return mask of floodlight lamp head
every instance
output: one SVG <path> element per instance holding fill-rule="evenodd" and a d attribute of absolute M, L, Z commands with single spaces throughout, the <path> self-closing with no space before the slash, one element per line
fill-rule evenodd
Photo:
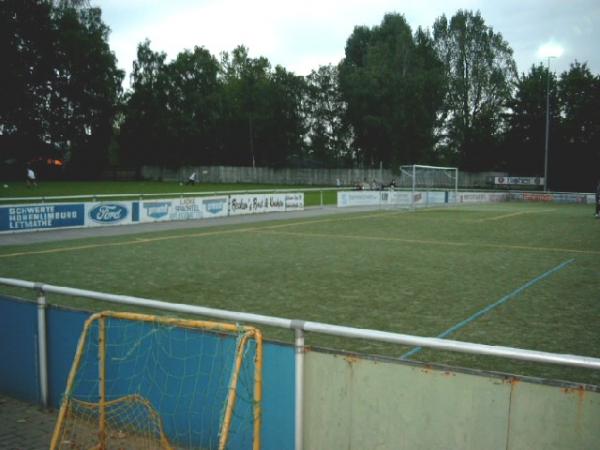
<path fill-rule="evenodd" d="M 543 45 L 538 51 L 538 55 L 543 58 L 557 58 L 562 55 L 564 51 L 563 47 L 555 43 L 551 42 Z"/>

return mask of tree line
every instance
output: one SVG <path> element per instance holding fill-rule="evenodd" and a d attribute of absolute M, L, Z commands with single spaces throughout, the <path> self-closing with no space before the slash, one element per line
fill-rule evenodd
<path fill-rule="evenodd" d="M 181 52 L 171 61 L 147 40 L 139 44 L 128 91 L 122 91 L 123 71 L 118 69 L 116 59 L 108 44 L 109 28 L 102 22 L 101 9 L 90 7 L 86 0 L 2 0 L 0 11 L 0 51 L 7 70 L 1 71 L 0 146 L 3 161 L 25 162 L 41 154 L 62 159 L 71 176 L 94 177 L 110 166 L 137 168 L 147 164 L 175 167 L 186 165 L 224 165 L 284 167 L 394 167 L 412 163 L 448 165 L 471 171 L 504 170 L 512 175 L 543 176 L 547 102 L 550 110 L 549 185 L 552 189 L 591 190 L 600 173 L 600 77 L 592 73 L 585 63 L 575 62 L 559 76 L 542 63 L 532 66 L 527 73 L 518 74 L 511 49 L 500 33 L 488 26 L 479 12 L 460 10 L 450 18 L 441 15 L 429 29 L 413 29 L 402 14 L 386 14 L 378 26 L 357 26 L 346 41 L 345 56 L 338 64 L 318 67 L 307 76 L 299 76 L 281 66 L 273 67 L 266 57 L 252 58 L 244 45 L 216 56 L 200 45 Z"/>

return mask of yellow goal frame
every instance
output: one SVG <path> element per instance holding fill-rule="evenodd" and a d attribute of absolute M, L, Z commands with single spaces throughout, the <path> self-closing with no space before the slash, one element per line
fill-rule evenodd
<path fill-rule="evenodd" d="M 262 332 L 258 329 L 253 327 L 234 324 L 184 319 L 126 312 L 103 311 L 105 312 L 95 313 L 86 320 L 78 344 L 74 360 L 68 377 L 63 399 L 50 445 L 51 450 L 59 449 L 61 437 L 69 411 L 75 379 L 81 363 L 86 342 L 93 323 L 98 321 L 99 402 L 95 404 L 78 401 L 86 406 L 92 406 L 98 408 L 98 443 L 95 449 L 102 450 L 106 449 L 106 408 L 121 399 L 106 401 L 106 319 L 110 318 L 133 321 L 158 323 L 162 325 L 195 329 L 212 332 L 226 332 L 241 335 L 235 353 L 234 370 L 229 383 L 224 416 L 219 435 L 219 450 L 225 450 L 227 443 L 234 409 L 237 397 L 237 386 L 243 360 L 244 350 L 250 339 L 254 339 L 256 344 L 254 374 L 253 435 L 253 450 L 259 450 L 261 443 L 261 420 L 263 349 Z M 161 421 L 157 413 L 150 408 L 151 414 L 156 417 L 160 433 L 160 443 L 163 449 L 169 450 L 173 448 L 164 434 Z M 134 394 L 123 397 L 123 399 L 133 399 L 144 404 L 150 403 L 138 395 Z"/>

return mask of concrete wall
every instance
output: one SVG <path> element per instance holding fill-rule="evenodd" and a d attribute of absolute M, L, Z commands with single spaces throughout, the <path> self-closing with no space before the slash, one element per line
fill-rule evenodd
<path fill-rule="evenodd" d="M 473 374 L 450 370 L 438 370 L 419 365 L 363 359 L 349 356 L 311 352 L 306 355 L 305 448 L 313 450 L 341 449 L 416 450 L 458 449 L 465 450 L 585 449 L 600 448 L 600 392 L 520 381 L 505 377 Z"/>
<path fill-rule="evenodd" d="M 399 176 L 388 169 L 295 169 L 285 168 L 277 169 L 262 167 L 228 167 L 224 166 L 184 167 L 177 169 L 170 169 L 153 166 L 143 166 L 141 173 L 144 179 L 168 181 L 185 181 L 194 170 L 198 174 L 200 182 L 211 183 L 247 183 L 270 184 L 336 186 L 338 178 L 343 186 L 353 186 L 357 183 L 366 180 L 370 182 L 374 180 L 381 183 L 388 183 Z M 507 176 L 507 173 L 499 172 L 489 172 L 475 173 L 459 172 L 459 188 L 482 187 L 491 187 L 490 180 L 495 176 Z"/>

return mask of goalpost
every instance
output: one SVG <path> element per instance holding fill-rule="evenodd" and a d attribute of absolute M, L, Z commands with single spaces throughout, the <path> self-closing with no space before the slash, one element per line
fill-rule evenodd
<path fill-rule="evenodd" d="M 229 447 L 260 449 L 262 382 L 262 336 L 260 330 L 248 326 L 129 313 L 104 312 L 93 315 L 86 321 L 69 376 L 50 449 L 84 448 L 88 449 L 137 448 L 167 449 L 184 448 L 217 448 L 221 450 Z"/>
<path fill-rule="evenodd" d="M 400 167 L 400 175 L 398 187 L 410 190 L 412 194 L 411 207 L 415 207 L 417 203 L 423 203 L 426 205 L 430 203 L 440 203 L 441 198 L 439 194 L 435 194 L 435 191 L 442 191 L 446 192 L 453 197 L 452 200 L 456 199 L 458 191 L 458 168 L 454 167 L 445 167 L 422 165 L 404 165 Z M 449 202 L 448 197 L 444 201 Z"/>

